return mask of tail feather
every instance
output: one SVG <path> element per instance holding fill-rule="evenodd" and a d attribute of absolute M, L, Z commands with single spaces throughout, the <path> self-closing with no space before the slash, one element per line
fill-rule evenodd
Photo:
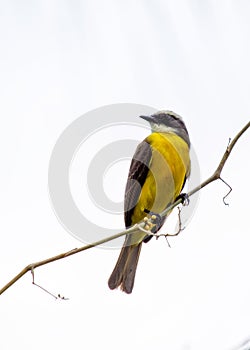
<path fill-rule="evenodd" d="M 114 289 L 120 286 L 121 290 L 129 294 L 132 292 L 134 284 L 135 275 L 141 249 L 142 241 L 141 243 L 129 246 L 125 246 L 122 248 L 116 264 L 114 269 L 109 279 L 108 284 L 110 289 Z"/>

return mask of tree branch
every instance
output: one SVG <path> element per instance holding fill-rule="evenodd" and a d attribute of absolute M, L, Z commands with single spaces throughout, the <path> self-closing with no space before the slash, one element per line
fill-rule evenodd
<path fill-rule="evenodd" d="M 3 293 L 29 271 L 33 272 L 35 268 L 42 266 L 61 259 L 65 258 L 83 251 L 105 243 L 120 237 L 128 234 L 132 234 L 140 229 L 144 230 L 145 222 L 140 222 L 132 227 L 119 233 L 84 246 L 69 251 L 46 259 L 38 262 L 32 263 L 28 265 L 22 270 L 11 280 L 3 287 L 0 290 L 0 295 Z M 250 122 L 248 122 L 238 134 L 234 138 L 229 144 L 217 168 L 213 174 L 206 180 L 189 192 L 188 195 L 190 197 L 195 193 L 217 179 L 221 179 L 221 173 L 226 162 L 233 148 L 238 140 L 241 136 L 250 126 Z M 177 200 L 160 214 L 162 216 L 166 216 L 168 212 L 181 203 L 182 199 L 181 198 Z M 149 235 L 152 232 L 148 231 Z"/>

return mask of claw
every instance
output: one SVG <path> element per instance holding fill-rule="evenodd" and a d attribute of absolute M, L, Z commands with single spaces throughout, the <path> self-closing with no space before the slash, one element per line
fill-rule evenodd
<path fill-rule="evenodd" d="M 182 193 L 178 196 L 177 196 L 176 200 L 181 199 L 181 202 L 183 206 L 188 206 L 190 202 L 189 195 L 186 193 Z"/>

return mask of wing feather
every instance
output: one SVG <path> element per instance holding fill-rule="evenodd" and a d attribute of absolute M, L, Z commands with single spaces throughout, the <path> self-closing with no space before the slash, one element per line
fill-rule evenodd
<path fill-rule="evenodd" d="M 141 193 L 141 189 L 146 179 L 149 169 L 150 163 L 152 156 L 151 145 L 145 140 L 139 144 L 132 159 L 129 171 L 125 192 L 124 210 L 124 214 L 125 224 L 128 229 L 132 224 L 132 217 L 134 209 L 137 203 Z"/>

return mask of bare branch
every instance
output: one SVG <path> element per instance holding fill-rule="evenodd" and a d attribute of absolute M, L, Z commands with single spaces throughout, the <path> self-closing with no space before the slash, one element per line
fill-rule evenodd
<path fill-rule="evenodd" d="M 145 230 L 145 222 L 143 221 L 124 231 L 111 236 L 92 243 L 69 251 L 28 265 L 22 270 L 12 279 L 3 287 L 0 290 L 0 295 L 3 293 L 29 271 L 33 271 L 33 274 L 35 268 L 45 265 L 50 263 L 70 256 L 102 244 L 128 234 L 132 234 L 141 229 Z M 238 134 L 234 138 L 229 144 L 217 168 L 214 173 L 210 177 L 188 193 L 188 196 L 191 197 L 192 195 L 212 182 L 220 178 L 221 173 L 226 162 L 233 148 L 238 140 L 241 136 L 250 126 L 250 122 L 248 122 Z M 160 214 L 162 217 L 167 215 L 171 210 L 182 202 L 182 198 L 180 198 L 171 205 Z M 150 234 L 152 234 L 150 230 L 146 231 Z"/>
<path fill-rule="evenodd" d="M 18 274 L 1 289 L 0 290 L 0 295 L 4 292 L 12 285 L 16 282 L 24 275 L 29 271 L 34 271 L 35 268 L 45 265 L 50 263 L 70 256 L 85 250 L 89 249 L 120 237 L 127 234 L 131 234 L 135 232 L 138 228 L 139 225 L 136 225 L 125 231 L 121 232 L 109 237 L 103 239 L 84 246 L 70 250 L 70 251 L 54 256 L 44 260 L 33 263 L 28 265 Z"/>

